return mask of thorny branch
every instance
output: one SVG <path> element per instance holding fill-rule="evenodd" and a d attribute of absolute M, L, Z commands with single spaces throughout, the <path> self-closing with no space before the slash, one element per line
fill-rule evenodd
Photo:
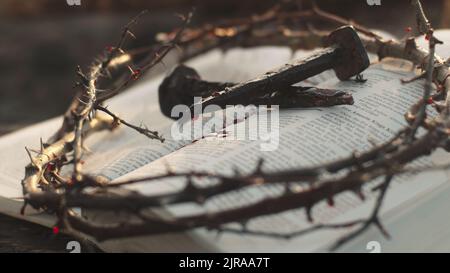
<path fill-rule="evenodd" d="M 88 74 L 84 73 L 81 68 L 77 67 L 76 74 L 79 79 L 75 86 L 81 88 L 78 92 L 64 116 L 63 124 L 57 132 L 49 139 L 48 143 L 43 143 L 39 152 L 34 156 L 28 151 L 31 162 L 26 168 L 25 177 L 22 182 L 25 199 L 24 209 L 27 204 L 36 207 L 33 200 L 26 197 L 30 194 L 39 194 L 46 191 L 58 192 L 54 189 L 61 183 L 66 184 L 81 183 L 84 178 L 82 168 L 83 140 L 93 132 L 107 129 L 112 130 L 121 123 L 152 139 L 164 140 L 158 133 L 143 127 L 130 124 L 102 106 L 105 100 L 116 95 L 133 81 L 138 79 L 142 73 L 158 64 L 167 53 L 176 46 L 177 39 L 191 19 L 191 14 L 185 19 L 183 27 L 179 30 L 174 39 L 158 46 L 150 54 L 149 61 L 140 68 L 134 70 L 128 65 L 125 71 L 125 79 L 118 83 L 114 81 L 107 81 L 112 69 L 117 69 L 116 65 L 121 63 L 120 59 L 128 55 L 123 48 L 125 41 L 129 36 L 134 37 L 131 28 L 145 12 L 143 12 L 124 27 L 121 37 L 116 47 L 107 47 L 99 60 L 93 63 Z M 64 178 L 59 175 L 60 168 L 68 164 L 73 164 L 74 170 L 71 178 Z M 107 113 L 112 119 L 99 114 L 98 110 Z M 122 75 L 117 75 L 118 80 L 123 79 Z M 74 158 L 69 160 L 70 155 Z M 42 208 L 47 206 L 36 206 Z M 106 80 L 107 84 L 103 84 Z"/>
<path fill-rule="evenodd" d="M 261 162 L 251 174 L 226 176 L 205 172 L 171 173 L 109 184 L 102 183 L 87 175 L 77 176 L 82 172 L 76 165 L 81 164 L 80 155 L 83 139 L 89 134 L 102 129 L 113 129 L 118 121 L 140 132 L 140 127 L 132 125 L 119 118 L 98 102 L 102 102 L 118 93 L 115 89 L 98 98 L 96 80 L 108 72 L 108 66 L 118 57 L 127 53 L 122 52 L 123 41 L 98 64 L 92 67 L 87 77 L 79 68 L 78 73 L 82 89 L 66 114 L 63 126 L 48 144 L 43 144 L 37 156 L 30 155 L 31 163 L 26 169 L 26 176 L 23 181 L 25 201 L 32 206 L 56 211 L 59 219 L 58 225 L 68 232 L 76 232 L 101 240 L 120 237 L 175 232 L 201 227 L 221 231 L 286 238 L 290 238 L 323 229 L 352 229 L 350 233 L 336 242 L 332 249 L 336 249 L 374 225 L 387 237 L 387 232 L 381 222 L 379 213 L 392 180 L 397 175 L 407 172 L 417 172 L 426 170 L 410 170 L 404 166 L 416 159 L 430 154 L 440 146 L 450 152 L 450 119 L 449 68 L 446 61 L 435 55 L 435 46 L 440 43 L 423 11 L 420 1 L 411 1 L 417 13 L 417 25 L 419 33 L 424 34 L 429 42 L 429 51 L 418 48 L 412 37 L 403 41 L 385 40 L 365 27 L 352 22 L 363 40 L 368 51 L 378 54 L 379 58 L 392 57 L 409 60 L 424 71 L 421 77 L 426 77 L 423 97 L 404 115 L 409 125 L 398 132 L 392 139 L 361 154 L 353 154 L 343 159 L 308 168 L 299 168 L 275 172 L 263 172 Z M 316 5 L 310 10 L 288 11 L 279 5 L 263 14 L 249 18 L 226 21 L 219 25 L 210 24 L 197 28 L 181 28 L 173 33 L 163 35 L 161 50 L 142 70 L 150 69 L 177 44 L 183 49 L 179 60 L 185 60 L 215 48 L 225 49 L 236 46 L 277 45 L 288 45 L 294 49 L 321 47 L 327 32 L 294 28 L 295 22 L 322 21 L 339 25 L 350 24 L 347 20 L 321 10 Z M 304 208 L 308 221 L 313 221 L 312 208 L 322 200 L 333 206 L 335 197 L 344 192 L 353 192 L 363 199 L 362 187 L 378 178 L 384 178 L 383 182 L 374 189 L 378 194 L 373 210 L 367 219 L 359 219 L 345 223 L 321 224 L 288 234 L 269 233 L 247 229 L 246 223 L 259 216 L 273 214 L 293 209 Z M 190 202 L 201 204 L 216 196 L 246 188 L 273 184 L 284 186 L 284 193 L 236 208 L 214 212 L 171 218 L 155 216 L 143 216 L 144 209 L 161 207 Z M 114 194 L 115 190 L 131 184 L 159 182 L 176 177 L 186 179 L 184 189 L 159 195 L 148 196 L 133 192 Z M 89 221 L 71 212 L 74 207 L 107 211 L 126 211 L 140 220 L 123 223 L 103 224 Z M 59 170 L 63 164 L 68 164 L 68 154 L 74 150 L 75 179 L 66 179 L 59 176 Z M 123 89 L 140 71 L 130 68 L 131 76 L 118 87 Z M 427 105 L 432 105 L 439 114 L 435 117 L 426 117 Z M 202 178 L 207 178 L 216 182 L 205 186 L 200 186 L 195 181 Z M 242 223 L 242 229 L 229 228 L 227 223 Z M 95 110 L 103 111 L 113 119 L 103 119 Z M 145 131 L 147 136 L 159 139 L 157 132 Z M 122 39 L 129 35 L 130 24 L 126 26 Z M 418 134 L 418 128 L 424 128 L 426 133 Z M 449 168 L 443 165 L 431 170 Z M 299 191 L 296 185 L 302 186 Z"/>
<path fill-rule="evenodd" d="M 157 131 L 152 131 L 150 130 L 146 127 L 138 126 L 131 124 L 124 120 L 120 118 L 115 114 L 109 110 L 105 107 L 98 105 L 97 107 L 96 105 L 96 110 L 101 111 L 107 114 L 113 118 L 115 124 L 119 125 L 122 124 L 142 134 L 151 139 L 157 139 L 161 141 L 162 142 L 164 142 L 164 140 L 159 134 Z"/>

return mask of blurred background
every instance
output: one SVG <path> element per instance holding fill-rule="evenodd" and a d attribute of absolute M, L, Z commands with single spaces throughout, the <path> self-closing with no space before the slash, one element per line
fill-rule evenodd
<path fill-rule="evenodd" d="M 135 31 L 139 39 L 133 43 L 142 44 L 153 44 L 155 34 L 161 31 L 167 31 L 180 25 L 180 21 L 173 14 L 178 13 L 187 13 L 192 7 L 196 7 L 193 25 L 225 18 L 248 16 L 265 10 L 278 2 L 273 0 L 102 0 L 81 0 L 81 6 L 69 6 L 66 0 L 0 0 L 0 135 L 22 127 L 64 113 L 75 91 L 72 87 L 75 80 L 75 65 L 88 66 L 95 56 L 107 46 L 116 43 L 122 27 L 133 17 L 145 8 L 151 12 L 144 16 Z M 317 4 L 323 9 L 354 20 L 370 27 L 386 30 L 398 36 L 402 36 L 406 27 L 414 25 L 414 13 L 407 0 L 381 0 L 381 6 L 369 6 L 366 0 L 316 0 Z M 450 28 L 450 0 L 426 0 L 425 8 L 435 28 Z M 309 1 L 298 1 L 307 8 Z"/>

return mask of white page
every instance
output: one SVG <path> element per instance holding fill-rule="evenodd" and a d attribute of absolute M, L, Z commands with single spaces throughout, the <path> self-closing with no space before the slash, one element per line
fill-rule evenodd
<path fill-rule="evenodd" d="M 246 141 L 200 140 L 194 144 L 186 146 L 131 173 L 120 179 L 164 173 L 169 164 L 171 171 L 180 172 L 191 170 L 205 170 L 229 174 L 237 167 L 242 172 L 250 172 L 255 166 L 259 158 L 265 158 L 265 170 L 278 170 L 311 165 L 328 160 L 336 159 L 347 155 L 354 149 L 362 152 L 370 147 L 368 137 L 379 143 L 388 139 L 405 124 L 402 115 L 410 104 L 421 96 L 423 83 L 419 82 L 401 86 L 399 79 L 411 73 L 386 72 L 376 67 L 372 67 L 364 73 L 369 80 L 366 84 L 342 82 L 332 79 L 323 86 L 352 91 L 356 102 L 355 106 L 341 106 L 318 110 L 286 110 L 280 112 L 280 148 L 272 152 L 260 152 L 258 141 Z M 225 234 L 216 239 L 215 233 L 199 230 L 197 235 L 204 239 L 206 243 L 213 242 L 213 247 L 221 251 L 308 251 L 319 250 L 340 236 L 343 232 L 320 232 L 303 237 L 290 240 L 278 240 L 252 236 Z M 438 186 L 447 181 L 447 176 L 439 172 L 396 180 L 389 194 L 392 198 L 385 203 L 384 211 L 388 211 L 423 192 Z M 328 208 L 323 203 L 313 210 L 317 222 L 345 220 L 366 216 L 370 211 L 371 201 L 361 202 L 354 194 L 343 194 L 336 202 L 336 208 Z M 309 226 L 305 218 L 304 211 L 300 209 L 269 217 L 262 217 L 250 223 L 249 227 L 256 227 L 265 231 L 289 232 L 302 229 Z M 243 205 L 259 200 L 269 192 L 273 195 L 283 189 L 254 189 L 238 194 L 228 194 L 206 206 L 212 211 Z M 169 182 L 137 185 L 130 188 L 148 194 L 183 187 L 183 182 L 169 181 Z M 171 213 L 182 215 L 201 212 L 202 208 L 195 206 L 187 206 Z M 368 107 L 374 104 L 374 98 L 379 103 L 368 116 Z M 421 164 L 433 164 L 429 159 L 421 159 Z M 336 127 L 337 121 L 343 122 L 341 126 Z"/>
<path fill-rule="evenodd" d="M 172 171 L 179 172 L 195 169 L 229 173 L 238 166 L 242 172 L 250 171 L 256 164 L 258 158 L 265 158 L 266 170 L 275 170 L 298 166 L 306 166 L 347 155 L 354 149 L 360 151 L 370 148 L 368 137 L 379 143 L 388 139 L 405 124 L 403 116 L 409 106 L 421 96 L 424 82 L 420 81 L 407 85 L 400 85 L 400 79 L 414 76 L 406 71 L 397 71 L 385 72 L 375 66 L 363 73 L 369 80 L 364 86 L 358 83 L 340 82 L 334 79 L 322 84 L 325 86 L 354 92 L 355 106 L 340 106 L 319 111 L 303 110 L 286 110 L 281 113 L 282 127 L 280 144 L 282 148 L 272 153 L 260 153 L 257 142 L 221 141 L 211 142 L 207 140 L 201 140 L 164 157 L 122 178 L 145 176 L 151 174 L 165 173 L 168 164 Z M 200 229 L 195 234 L 214 250 L 225 251 L 321 251 L 341 236 L 344 232 L 319 232 L 303 238 L 298 238 L 288 241 L 249 236 L 226 234 L 217 239 L 214 234 Z M 422 196 L 448 181 L 447 175 L 443 172 L 421 174 L 413 177 L 405 176 L 396 179 L 383 208 L 383 215 L 398 209 L 405 202 Z M 328 208 L 322 203 L 312 212 L 316 214 L 316 221 L 327 221 L 338 222 L 367 216 L 370 212 L 373 196 L 363 203 L 352 194 L 345 194 L 336 200 L 337 208 Z M 298 210 L 256 220 L 253 226 L 268 231 L 288 232 L 308 227 L 303 210 Z M 230 206 L 234 207 L 257 200 L 265 194 L 261 189 L 234 195 L 230 194 L 209 205 L 210 210 L 219 210 Z M 147 194 L 181 188 L 183 183 L 170 182 L 135 186 L 131 187 Z M 194 214 L 203 210 L 195 206 L 187 206 L 180 211 L 171 211 L 175 214 Z M 429 165 L 436 163 L 430 158 L 422 158 L 414 164 Z M 338 128 L 332 125 L 339 120 L 343 125 Z M 335 130 L 341 130 L 336 135 Z M 324 126 L 318 127 L 319 122 Z"/>

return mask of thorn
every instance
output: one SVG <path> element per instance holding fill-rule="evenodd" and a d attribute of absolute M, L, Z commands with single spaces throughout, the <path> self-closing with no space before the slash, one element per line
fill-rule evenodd
<path fill-rule="evenodd" d="M 94 153 L 93 152 L 92 150 L 83 144 L 81 146 L 82 150 L 90 154 Z"/>
<path fill-rule="evenodd" d="M 179 13 L 175 13 L 175 17 L 178 17 L 180 20 L 185 21 L 187 20 L 185 19 L 187 19 L 185 15 Z"/>
<path fill-rule="evenodd" d="M 294 58 L 295 54 L 297 50 L 297 46 L 295 45 L 290 45 L 289 47 L 290 53 L 290 57 L 291 59 Z"/>
<path fill-rule="evenodd" d="M 422 73 L 418 75 L 408 79 L 401 79 L 401 83 L 404 84 L 411 83 L 417 80 L 419 80 L 425 78 L 427 73 Z"/>
<path fill-rule="evenodd" d="M 40 180 L 41 183 L 45 185 L 50 185 L 50 184 L 43 174 L 42 173 Z"/>
<path fill-rule="evenodd" d="M 354 190 L 354 192 L 358 197 L 361 201 L 365 201 L 365 199 L 366 199 L 364 194 L 361 189 L 362 188 L 357 188 L 359 189 Z"/>
<path fill-rule="evenodd" d="M 200 195 L 198 195 L 195 199 L 196 203 L 200 205 L 204 205 L 204 204 L 206 200 L 204 196 Z M 193 188 L 195 188 L 194 186 Z"/>
<path fill-rule="evenodd" d="M 368 80 L 364 78 L 363 74 L 357 74 L 355 78 L 355 82 L 362 83 L 368 82 L 366 81 Z"/>
<path fill-rule="evenodd" d="M 136 39 L 136 37 L 128 28 L 127 31 L 126 31 L 128 35 L 134 39 Z"/>
<path fill-rule="evenodd" d="M 141 69 L 139 69 L 139 68 L 135 70 L 130 67 L 132 66 L 128 66 L 128 68 L 131 74 L 132 79 L 135 80 L 139 79 L 139 78 L 141 75 Z"/>
<path fill-rule="evenodd" d="M 103 72 L 97 72 L 99 73 L 99 77 L 106 77 L 106 74 Z M 97 90 L 98 92 L 98 89 L 94 87 L 96 92 Z"/>
<path fill-rule="evenodd" d="M 171 167 L 169 163 L 168 164 L 167 160 L 163 159 L 163 163 L 166 169 L 168 175 L 174 174 L 174 172 Z"/>
<path fill-rule="evenodd" d="M 314 221 L 312 215 L 312 208 L 311 206 L 307 206 L 306 208 L 305 206 L 305 210 L 308 222 L 312 223 Z"/>
<path fill-rule="evenodd" d="M 165 68 L 163 69 L 167 69 L 168 68 L 164 61 L 162 59 L 158 62 Z"/>
<path fill-rule="evenodd" d="M 284 194 L 287 195 L 292 193 L 291 186 L 290 188 L 290 184 L 291 183 L 287 182 L 285 183 L 284 184 Z"/>
<path fill-rule="evenodd" d="M 127 67 L 129 70 L 132 75 L 134 71 L 129 64 L 128 66 L 127 66 Z"/>
<path fill-rule="evenodd" d="M 76 99 L 81 103 L 85 105 L 89 104 L 88 103 L 83 101 L 79 98 Z"/>
<path fill-rule="evenodd" d="M 186 185 L 184 191 L 191 192 L 196 190 L 196 187 L 194 186 L 192 178 L 189 176 L 188 176 L 186 181 Z"/>
<path fill-rule="evenodd" d="M 175 49 L 180 53 L 184 52 L 183 51 L 183 50 L 178 44 L 174 44 Z"/>
<path fill-rule="evenodd" d="M 111 72 L 107 69 L 105 69 L 104 72 L 105 72 L 107 77 L 111 79 L 112 77 L 112 76 Z"/>
<path fill-rule="evenodd" d="M 259 174 L 262 173 L 262 167 L 264 163 L 264 159 L 262 157 L 258 162 L 255 170 L 255 174 Z"/>
<path fill-rule="evenodd" d="M 334 207 L 335 203 L 333 197 L 329 197 L 327 200 L 327 204 L 331 207 Z"/>
<path fill-rule="evenodd" d="M 39 156 L 40 152 L 38 150 L 32 149 L 30 148 L 29 150 L 34 153 L 38 154 Z"/>
<path fill-rule="evenodd" d="M 223 231 L 220 227 L 215 231 L 217 231 L 216 236 L 216 240 L 220 239 L 221 236 L 223 232 Z"/>
<path fill-rule="evenodd" d="M 76 73 L 82 81 L 83 85 L 87 86 L 89 85 L 89 81 L 85 74 L 82 71 L 81 67 L 78 65 L 76 68 Z"/>
<path fill-rule="evenodd" d="M 359 153 L 357 151 L 353 151 L 352 156 L 355 161 L 356 165 L 358 169 L 358 170 L 362 170 L 363 168 L 363 167 L 359 159 Z"/>
<path fill-rule="evenodd" d="M 41 136 L 40 141 L 40 153 L 43 154 L 45 148 L 44 145 L 42 138 Z"/>
<path fill-rule="evenodd" d="M 382 224 L 380 220 L 379 221 L 378 216 L 374 221 L 374 223 L 386 239 L 391 239 L 391 235 L 389 233 Z"/>
<path fill-rule="evenodd" d="M 31 164 L 35 167 L 37 167 L 36 161 L 35 163 L 33 156 L 32 158 L 31 152 L 26 146 L 25 149 L 29 157 Z"/>
<path fill-rule="evenodd" d="M 242 220 L 244 221 L 240 221 L 239 223 L 241 226 L 242 231 L 244 231 L 244 232 L 248 230 L 248 220 Z"/>
<path fill-rule="evenodd" d="M 21 215 L 25 215 L 25 211 L 28 204 L 26 200 L 25 200 L 22 207 L 21 206 L 20 213 Z"/>
<path fill-rule="evenodd" d="M 30 150 L 25 146 L 25 149 L 29 157 L 30 161 L 33 161 L 32 158 Z"/>

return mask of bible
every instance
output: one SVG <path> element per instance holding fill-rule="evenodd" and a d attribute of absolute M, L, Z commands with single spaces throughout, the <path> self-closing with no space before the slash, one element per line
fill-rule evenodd
<path fill-rule="evenodd" d="M 280 109 L 277 113 L 276 135 L 270 139 L 238 140 L 227 133 L 240 134 L 245 128 L 230 124 L 225 129 L 226 135 L 212 134 L 196 139 L 180 139 L 173 137 L 177 123 L 164 116 L 159 110 L 157 90 L 165 75 L 157 76 L 108 101 L 109 108 L 136 123 L 143 123 L 163 134 L 165 143 L 150 140 L 133 131 L 121 127 L 112 132 L 101 132 L 87 139 L 85 145 L 95 153 L 85 155 L 85 172 L 113 182 L 152 175 L 163 174 L 167 172 L 204 171 L 225 174 L 252 172 L 260 159 L 264 159 L 263 170 L 271 171 L 310 166 L 343 157 L 352 152 L 359 152 L 369 149 L 373 143 L 381 143 L 392 137 L 405 123 L 403 115 L 411 104 L 423 95 L 423 82 L 419 80 L 403 85 L 400 80 L 414 76 L 412 66 L 406 62 L 390 59 L 379 62 L 372 55 L 372 65 L 363 73 L 367 82 L 339 81 L 332 72 L 327 71 L 300 84 L 351 92 L 355 101 L 354 105 L 345 105 L 328 108 Z M 384 251 L 431 250 L 449 250 L 450 240 L 444 238 L 445 226 L 450 223 L 438 215 L 448 203 L 444 193 L 450 193 L 448 172 L 436 171 L 417 174 L 404 174 L 395 179 L 383 205 L 381 216 L 393 238 L 389 242 L 374 228 L 342 247 L 339 251 L 368 252 L 369 242 L 379 242 Z M 323 252 L 350 229 L 323 230 L 288 239 L 233 232 L 218 232 L 199 228 L 185 232 L 109 240 L 96 243 L 106 251 L 189 252 Z M 50 137 L 61 123 L 61 118 L 55 118 L 0 138 L 0 145 L 3 157 L 9 159 L 0 166 L 0 212 L 48 226 L 54 225 L 54 219 L 46 213 L 27 211 L 24 217 L 20 215 L 21 179 L 28 159 L 22 147 L 37 147 L 36 139 Z M 288 48 L 274 47 L 261 47 L 249 49 L 234 49 L 227 52 L 213 51 L 186 62 L 208 80 L 238 82 L 250 79 L 286 62 L 290 59 L 310 55 L 310 51 L 298 51 L 293 56 Z M 258 217 L 246 223 L 247 228 L 255 231 L 283 234 L 305 229 L 319 223 L 338 223 L 368 215 L 375 200 L 371 189 L 377 185 L 376 180 L 363 188 L 365 200 L 352 193 L 338 195 L 332 207 L 325 202 L 313 207 L 314 223 L 308 222 L 304 209 L 292 210 L 277 214 Z M 174 209 L 159 208 L 157 212 L 170 217 L 216 211 L 251 204 L 267 196 L 276 196 L 284 190 L 282 186 L 270 185 L 245 189 L 208 200 L 204 205 L 184 204 Z M 159 182 L 130 185 L 127 189 L 150 195 L 174 191 L 184 185 L 180 178 Z M 449 156 L 438 150 L 430 156 L 413 162 L 413 166 L 432 166 Z M 112 217 L 123 217 L 125 222 L 128 216 L 94 211 L 80 211 L 89 219 L 106 222 Z M 450 43 L 450 31 L 438 31 L 437 35 Z M 437 47 L 437 52 L 446 53 L 446 46 Z M 275 145 L 273 149 L 260 149 L 265 144 Z M 425 229 L 429 235 L 434 230 L 435 238 L 424 236 Z M 233 223 L 228 225 L 239 230 L 240 223 Z"/>

